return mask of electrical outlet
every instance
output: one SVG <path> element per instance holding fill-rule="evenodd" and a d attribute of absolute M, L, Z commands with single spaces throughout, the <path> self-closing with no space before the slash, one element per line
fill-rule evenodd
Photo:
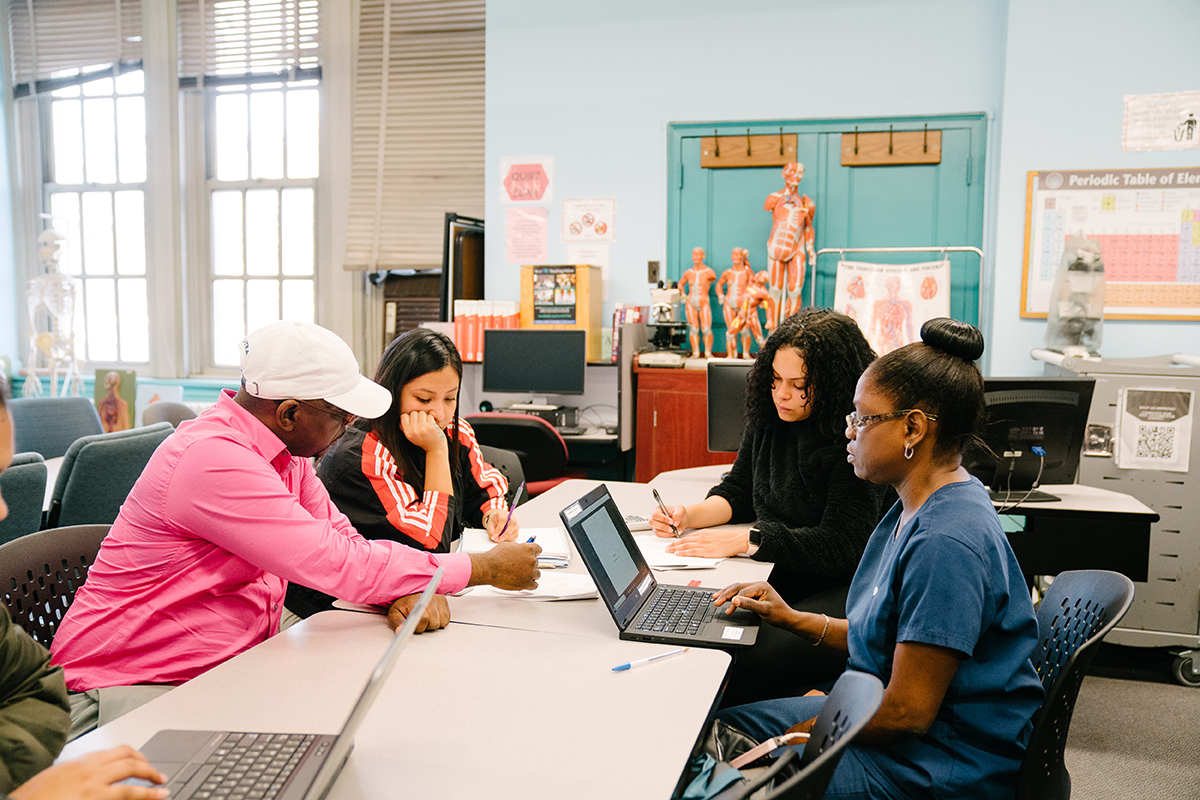
<path fill-rule="evenodd" d="M 653 260 L 647 262 L 648 269 L 647 276 L 648 282 L 653 284 L 658 282 L 660 278 L 660 262 Z"/>

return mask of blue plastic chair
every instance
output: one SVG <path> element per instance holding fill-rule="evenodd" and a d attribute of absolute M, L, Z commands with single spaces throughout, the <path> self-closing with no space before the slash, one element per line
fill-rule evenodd
<path fill-rule="evenodd" d="M 35 452 L 14 454 L 11 464 L 0 476 L 0 492 L 8 507 L 8 517 L 0 522 L 0 544 L 36 531 L 41 527 L 48 471 L 41 455 Z"/>
<path fill-rule="evenodd" d="M 90 524 L 110 524 L 115 521 L 121 507 L 155 450 L 174 431 L 170 423 L 163 422 L 147 427 L 83 437 L 75 441 L 65 455 L 51 498 L 46 520 L 46 528 Z"/>
<path fill-rule="evenodd" d="M 7 401 L 7 408 L 14 430 L 16 452 L 37 452 L 45 459 L 57 458 L 64 455 L 75 440 L 83 436 L 101 434 L 103 430 L 98 413 L 91 399 L 83 397 L 38 397 L 34 398 L 15 398 Z"/>

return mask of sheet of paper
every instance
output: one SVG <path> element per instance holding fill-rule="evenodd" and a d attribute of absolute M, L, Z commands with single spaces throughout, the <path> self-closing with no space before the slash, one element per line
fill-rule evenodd
<path fill-rule="evenodd" d="M 724 558 L 705 558 L 680 556 L 666 552 L 666 546 L 677 540 L 651 535 L 643 535 L 634 537 L 648 565 L 655 570 L 698 569 L 708 569 L 715 568 Z"/>
<path fill-rule="evenodd" d="M 540 601 L 560 601 L 597 598 L 599 596 L 595 585 L 590 576 L 582 574 L 542 572 L 537 589 L 513 591 L 499 589 L 492 586 L 474 586 L 473 596 L 477 596 Z"/>
<path fill-rule="evenodd" d="M 539 556 L 539 561 L 552 565 L 552 562 L 561 562 L 561 566 L 569 562 L 570 550 L 566 533 L 561 527 L 547 527 L 535 528 L 521 527 L 517 541 L 526 542 L 532 537 L 542 548 L 542 552 Z M 463 531 L 462 543 L 459 550 L 468 553 L 481 553 L 489 551 L 494 545 L 484 529 L 468 528 Z"/>

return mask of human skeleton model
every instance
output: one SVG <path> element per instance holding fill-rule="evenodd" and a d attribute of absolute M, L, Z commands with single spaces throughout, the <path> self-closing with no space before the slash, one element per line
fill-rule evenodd
<path fill-rule="evenodd" d="M 738 338 L 742 341 L 741 358 L 750 358 L 750 331 L 746 324 L 748 316 L 746 308 L 749 301 L 749 288 L 754 279 L 754 273 L 748 262 L 748 251 L 740 248 L 733 248 L 731 257 L 733 266 L 723 272 L 715 287 L 718 300 L 722 305 L 726 328 L 726 357 L 731 358 L 739 357 L 738 346 Z"/>
<path fill-rule="evenodd" d="M 689 329 L 689 336 L 691 347 L 691 357 L 696 358 L 700 357 L 700 334 L 703 333 L 704 351 L 706 357 L 713 358 L 712 312 L 709 293 L 710 287 L 717 279 L 716 272 L 704 263 L 705 252 L 702 247 L 695 247 L 692 253 L 693 266 L 684 272 L 678 284 L 679 290 L 686 298 L 685 311 Z"/>
<path fill-rule="evenodd" d="M 772 213 L 772 226 L 767 245 L 771 292 L 776 301 L 778 315 L 775 321 L 779 322 L 800 310 L 802 289 L 806 271 L 805 253 L 808 265 L 815 266 L 816 260 L 814 221 L 815 203 L 806 195 L 798 194 L 798 186 L 804 176 L 804 165 L 795 162 L 787 164 L 782 173 L 785 183 L 785 189 L 769 194 L 763 207 Z"/>
<path fill-rule="evenodd" d="M 62 394 L 66 395 L 69 390 L 79 395 L 82 390 L 81 366 L 75 352 L 73 328 L 75 299 L 75 284 L 71 277 L 61 272 L 59 266 L 61 243 L 66 238 L 51 227 L 39 234 L 38 258 L 47 273 L 29 280 L 28 302 L 30 349 L 26 364 L 28 375 L 35 379 L 25 381 L 22 392 L 24 396 L 38 396 L 42 393 L 41 383 L 32 375 L 39 351 L 46 356 L 50 367 L 50 393 L 55 395 L 59 363 L 64 364 L 66 369 Z M 50 317 L 50 331 L 38 333 L 38 312 L 44 309 Z"/>
<path fill-rule="evenodd" d="M 885 282 L 887 297 L 874 302 L 868 337 L 874 337 L 878 329 L 877 351 L 882 355 L 914 341 L 913 332 L 912 305 L 909 301 L 899 298 L 900 278 L 891 275 Z"/>

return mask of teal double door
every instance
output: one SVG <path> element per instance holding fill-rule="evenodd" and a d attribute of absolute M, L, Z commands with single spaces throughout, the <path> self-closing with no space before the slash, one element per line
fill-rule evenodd
<path fill-rule="evenodd" d="M 905 263 L 941 259 L 938 248 L 946 246 L 982 246 L 986 117 L 982 113 L 950 116 L 673 124 L 669 126 L 669 165 L 667 278 L 675 282 L 691 264 L 691 252 L 697 245 L 705 248 L 708 263 L 719 275 L 731 266 L 732 248 L 746 248 L 754 271 L 768 269 L 766 250 L 772 215 L 762 207 L 768 195 L 784 188 L 781 166 L 709 169 L 700 166 L 702 136 L 736 136 L 768 134 L 797 134 L 797 158 L 806 168 L 799 190 L 815 201 L 815 248 L 896 247 L 930 247 L 930 253 L 845 255 L 847 259 L 883 263 Z M 941 163 L 931 165 L 841 166 L 841 134 L 853 132 L 923 130 L 941 130 Z M 979 325 L 980 262 L 975 253 L 951 253 L 951 316 Z M 821 255 L 815 269 L 808 265 L 803 294 L 805 305 L 833 305 L 838 254 Z M 713 292 L 714 349 L 724 350 L 724 323 Z"/>

